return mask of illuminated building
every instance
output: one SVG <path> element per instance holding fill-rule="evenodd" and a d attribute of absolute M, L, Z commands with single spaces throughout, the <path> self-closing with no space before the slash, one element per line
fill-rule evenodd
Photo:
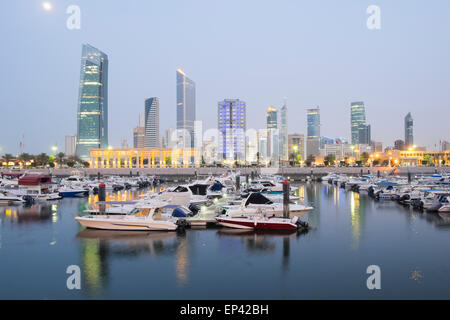
<path fill-rule="evenodd" d="M 413 119 L 411 115 L 411 113 L 408 113 L 405 118 L 404 120 L 405 128 L 405 147 L 408 148 L 414 145 L 413 132 Z"/>
<path fill-rule="evenodd" d="M 278 161 L 279 153 L 279 134 L 278 130 L 277 111 L 273 106 L 270 106 L 267 111 L 266 116 L 267 141 L 267 158 L 274 161 Z"/>
<path fill-rule="evenodd" d="M 92 46 L 85 44 L 82 48 L 79 96 L 78 105 L 77 141 L 76 152 L 77 156 L 84 160 L 89 160 L 89 148 L 102 148 L 107 147 L 108 143 L 108 56 Z"/>
<path fill-rule="evenodd" d="M 238 99 L 225 99 L 225 100 L 218 102 L 218 132 L 219 130 L 218 144 L 220 160 L 231 161 L 245 161 L 246 147 L 246 139 L 245 135 L 246 127 L 246 106 L 245 102 Z"/>
<path fill-rule="evenodd" d="M 319 155 L 320 141 L 320 110 L 317 106 L 317 108 L 313 108 L 307 109 L 307 149 L 306 147 L 307 156 L 312 155 L 317 156 Z"/>

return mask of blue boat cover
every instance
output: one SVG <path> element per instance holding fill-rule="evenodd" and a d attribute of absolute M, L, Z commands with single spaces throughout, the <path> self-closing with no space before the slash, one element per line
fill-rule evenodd
<path fill-rule="evenodd" d="M 221 191 L 223 187 L 223 185 L 218 181 L 216 181 L 210 189 L 212 191 Z"/>
<path fill-rule="evenodd" d="M 187 215 L 181 208 L 177 208 L 173 210 L 172 216 L 175 217 L 187 217 Z"/>

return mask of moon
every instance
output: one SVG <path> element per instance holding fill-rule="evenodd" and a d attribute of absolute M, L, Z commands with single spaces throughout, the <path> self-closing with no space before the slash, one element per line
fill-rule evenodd
<path fill-rule="evenodd" d="M 45 11 L 49 11 L 52 10 L 52 4 L 50 2 L 46 1 L 47 2 L 43 2 L 42 5 L 42 6 Z"/>

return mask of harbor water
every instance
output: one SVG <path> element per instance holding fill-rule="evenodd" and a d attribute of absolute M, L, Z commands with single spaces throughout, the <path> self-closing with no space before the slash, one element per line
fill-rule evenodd
<path fill-rule="evenodd" d="M 0 299 L 324 299 L 450 299 L 450 218 L 436 213 L 426 213 L 402 206 L 394 201 L 377 201 L 364 194 L 360 194 L 325 183 L 307 183 L 295 185 L 303 202 L 311 204 L 316 208 L 302 218 L 312 227 L 305 233 L 263 233 L 223 228 L 188 229 L 184 232 L 144 232 L 86 230 L 76 222 L 73 216 L 82 212 L 88 204 L 95 204 L 96 198 L 92 195 L 88 198 L 66 198 L 57 201 L 35 204 L 30 207 L 16 206 L 0 206 Z M 67 289 L 67 268 L 72 265 L 79 266 L 81 273 L 81 289 Z M 380 268 L 381 289 L 369 290 L 367 284 L 367 268 L 373 264 Z M 107 194 L 107 200 L 128 200 L 136 198 L 141 192 L 123 191 Z"/>

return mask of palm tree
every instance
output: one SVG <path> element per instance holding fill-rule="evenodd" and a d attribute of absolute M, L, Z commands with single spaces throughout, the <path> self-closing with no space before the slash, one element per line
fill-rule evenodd
<path fill-rule="evenodd" d="M 42 153 L 38 155 L 36 161 L 37 159 L 38 164 L 44 167 L 46 167 L 44 166 L 48 163 L 49 159 L 49 157 L 46 153 Z"/>
<path fill-rule="evenodd" d="M 13 155 L 9 154 L 5 154 L 3 157 L 3 161 L 6 162 L 6 166 L 8 169 L 9 165 L 9 162 L 14 159 Z"/>
<path fill-rule="evenodd" d="M 29 154 L 27 153 L 23 153 L 19 155 L 18 159 L 22 162 L 24 166 L 26 166 L 26 162 L 29 162 L 32 158 L 33 157 Z"/>
<path fill-rule="evenodd" d="M 64 161 L 65 155 L 63 152 L 59 152 L 56 156 L 57 160 L 58 163 L 60 167 L 61 167 Z"/>

